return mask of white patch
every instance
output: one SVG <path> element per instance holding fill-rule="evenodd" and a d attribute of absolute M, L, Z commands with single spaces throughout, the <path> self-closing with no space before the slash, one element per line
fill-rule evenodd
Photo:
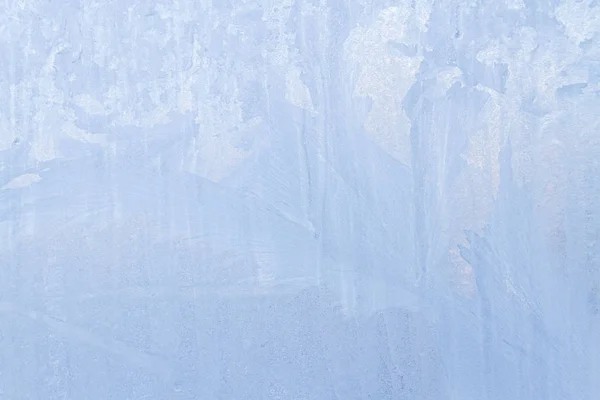
<path fill-rule="evenodd" d="M 600 7 L 590 7 L 590 0 L 581 1 L 573 0 L 567 0 L 555 9 L 555 18 L 565 27 L 565 31 L 568 37 L 573 41 L 578 44 L 591 38 L 600 31 Z"/>
<path fill-rule="evenodd" d="M 44 135 L 42 134 L 33 141 L 29 154 L 30 158 L 38 162 L 44 162 L 53 160 L 60 157 L 57 148 L 56 141 L 52 135 L 48 134 Z"/>
<path fill-rule="evenodd" d="M 104 146 L 107 145 L 106 135 L 102 134 L 93 134 L 81 128 L 77 127 L 73 121 L 66 121 L 63 126 L 63 132 L 72 139 L 87 143 L 100 145 Z"/>
<path fill-rule="evenodd" d="M 358 97 L 370 97 L 373 101 L 371 111 L 365 122 L 365 128 L 385 151 L 401 162 L 408 164 L 410 160 L 410 122 L 402 108 L 402 100 L 414 82 L 423 58 L 419 46 L 419 33 L 426 30 L 430 11 L 426 3 L 421 2 L 415 11 L 407 1 L 401 6 L 388 8 L 382 11 L 374 25 L 367 27 L 358 27 L 352 30 L 344 45 L 345 54 L 350 66 L 349 74 L 355 82 L 354 95 Z M 416 54 L 392 54 L 389 47 L 390 41 L 414 50 Z"/>
<path fill-rule="evenodd" d="M 310 91 L 302 81 L 300 76 L 301 72 L 298 67 L 292 67 L 286 75 L 286 100 L 295 106 L 313 112 L 314 110 Z"/>
<path fill-rule="evenodd" d="M 463 155 L 468 164 L 473 168 L 478 171 L 474 173 L 478 176 L 483 176 L 484 172 L 489 172 L 489 179 L 486 185 L 490 196 L 495 196 L 499 188 L 500 170 L 499 157 L 500 149 L 506 138 L 505 131 L 510 130 L 515 125 L 521 122 L 518 109 L 519 103 L 506 98 L 490 88 L 478 85 L 477 89 L 489 94 L 491 98 L 485 105 L 483 110 L 482 120 L 486 122 L 470 138 L 468 147 Z M 507 119 L 507 115 L 512 115 L 511 119 Z"/>
<path fill-rule="evenodd" d="M 246 157 L 246 153 L 232 145 L 228 137 L 230 132 L 213 132 L 207 131 L 199 134 L 191 143 L 191 162 L 188 170 L 212 181 L 217 182 L 228 176 L 241 161 Z"/>
<path fill-rule="evenodd" d="M 104 104 L 92 96 L 88 94 L 80 94 L 74 98 L 74 104 L 81 108 L 85 112 L 90 115 L 96 115 L 94 116 L 104 115 L 108 114 Z"/>
<path fill-rule="evenodd" d="M 524 4 L 523 0 L 505 0 L 505 3 L 508 9 L 513 10 L 520 10 L 524 8 L 525 6 L 525 2 Z"/>
<path fill-rule="evenodd" d="M 293 52 L 290 48 L 289 43 L 293 43 L 294 35 L 288 32 L 286 28 L 286 23 L 289 19 L 290 13 L 295 0 L 279 0 L 275 2 L 271 2 L 271 6 L 265 9 L 263 15 L 263 20 L 276 39 L 267 45 L 268 49 L 263 55 L 273 66 L 286 67 L 292 63 L 294 57 Z"/>
<path fill-rule="evenodd" d="M 430 17 L 432 9 L 432 0 L 422 0 L 420 1 L 416 1 L 415 8 L 415 12 L 416 20 L 421 31 L 425 33 L 428 29 L 428 24 Z"/>
<path fill-rule="evenodd" d="M 231 90 L 229 96 L 218 99 L 205 95 L 205 101 L 199 105 L 198 113 L 195 121 L 199 127 L 198 133 L 193 140 L 189 150 L 186 168 L 190 172 L 195 173 L 213 181 L 217 182 L 231 174 L 240 163 L 249 155 L 250 151 L 243 148 L 240 143 L 245 140 L 252 140 L 248 136 L 262 123 L 262 119 L 258 117 L 248 120 L 243 120 L 241 105 L 238 92 L 237 83 L 234 76 L 229 76 L 229 83 Z"/>
<path fill-rule="evenodd" d="M 15 139 L 15 135 L 10 123 L 4 115 L 0 114 L 0 151 L 8 149 L 12 146 Z"/>
<path fill-rule="evenodd" d="M 439 72 L 436 78 L 439 87 L 445 92 L 453 86 L 456 82 L 460 82 L 460 78 L 462 77 L 462 71 L 457 67 L 448 68 L 443 70 Z"/>
<path fill-rule="evenodd" d="M 489 46 L 479 51 L 476 56 L 476 59 L 480 62 L 487 65 L 491 65 L 500 61 L 504 57 L 506 56 L 505 49 L 500 47 L 499 41 L 492 41 Z"/>
<path fill-rule="evenodd" d="M 28 187 L 33 184 L 40 181 L 41 177 L 37 174 L 33 173 L 26 173 L 15 178 L 10 181 L 2 187 L 2 190 L 11 189 L 18 189 Z"/>

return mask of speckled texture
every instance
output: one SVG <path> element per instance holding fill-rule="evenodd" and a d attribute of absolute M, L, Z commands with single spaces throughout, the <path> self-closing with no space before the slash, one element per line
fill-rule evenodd
<path fill-rule="evenodd" d="M 1 0 L 0 5 L 0 400 L 107 399 L 257 399 L 582 400 L 600 397 L 600 2 L 593 0 L 161 0 Z"/>

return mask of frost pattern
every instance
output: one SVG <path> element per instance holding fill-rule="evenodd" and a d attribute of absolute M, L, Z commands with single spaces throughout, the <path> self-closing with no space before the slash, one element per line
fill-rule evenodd
<path fill-rule="evenodd" d="M 600 392 L 600 2 L 593 0 L 518 0 L 484 1 L 422 0 L 163 0 L 144 2 L 120 0 L 5 0 L 0 7 L 0 359 L 0 399 L 594 399 Z"/>

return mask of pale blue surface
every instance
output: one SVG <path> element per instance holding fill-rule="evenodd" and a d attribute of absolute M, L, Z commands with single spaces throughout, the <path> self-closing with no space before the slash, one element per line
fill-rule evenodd
<path fill-rule="evenodd" d="M 600 398 L 600 3 L 588 0 L 477 0 L 473 1 L 425 0 L 185 0 L 136 2 L 129 0 L 8 0 L 0 3 L 0 400 L 104 399 L 257 399 L 582 400 Z"/>

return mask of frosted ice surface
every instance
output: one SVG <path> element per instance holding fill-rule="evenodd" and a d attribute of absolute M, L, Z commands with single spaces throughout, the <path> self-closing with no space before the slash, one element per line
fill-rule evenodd
<path fill-rule="evenodd" d="M 0 400 L 107 399 L 282 399 L 579 400 L 600 398 L 600 2 L 594 0 L 194 0 L 6 0 L 0 3 Z"/>

